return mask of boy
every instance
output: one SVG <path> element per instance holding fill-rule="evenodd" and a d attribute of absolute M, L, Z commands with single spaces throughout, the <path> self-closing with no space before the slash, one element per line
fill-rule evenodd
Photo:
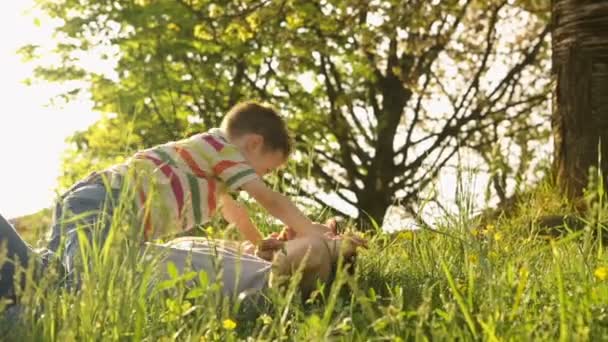
<path fill-rule="evenodd" d="M 59 199 L 55 211 L 49 247 L 53 252 L 63 248 L 63 261 L 69 273 L 73 267 L 74 258 L 79 251 L 77 227 L 83 227 L 88 240 L 102 245 L 108 234 L 112 216 L 117 206 L 124 198 L 135 197 L 134 205 L 137 221 L 143 227 L 135 238 L 143 242 L 169 234 L 188 230 L 196 225 L 208 221 L 219 206 L 224 219 L 236 226 L 245 238 L 256 246 L 264 238 L 251 221 L 245 208 L 232 198 L 231 194 L 241 190 L 245 191 L 272 215 L 294 230 L 298 235 L 323 234 L 329 232 L 326 226 L 312 222 L 286 197 L 267 187 L 260 178 L 285 163 L 292 148 L 286 125 L 277 112 L 271 108 L 252 102 L 244 102 L 233 107 L 224 118 L 220 128 L 179 141 L 171 142 L 138 152 L 125 163 L 91 175 L 71 188 Z"/>

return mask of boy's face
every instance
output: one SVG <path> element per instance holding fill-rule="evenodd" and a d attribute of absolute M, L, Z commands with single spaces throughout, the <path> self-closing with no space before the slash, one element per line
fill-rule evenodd
<path fill-rule="evenodd" d="M 279 168 L 286 160 L 283 152 L 277 150 L 273 151 L 265 148 L 263 142 L 263 137 L 256 134 L 250 134 L 243 137 L 245 138 L 241 146 L 242 153 L 259 176 L 263 176 Z"/>

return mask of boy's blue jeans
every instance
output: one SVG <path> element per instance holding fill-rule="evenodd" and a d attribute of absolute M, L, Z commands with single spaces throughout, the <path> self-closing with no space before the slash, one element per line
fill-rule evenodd
<path fill-rule="evenodd" d="M 76 260 L 80 253 L 80 243 L 79 230 L 91 246 L 94 242 L 101 249 L 108 235 L 115 207 L 117 206 L 121 190 L 120 188 L 109 188 L 103 181 L 102 177 L 97 173 L 93 173 L 82 181 L 78 182 L 59 198 L 56 204 L 53 215 L 53 221 L 48 249 L 53 252 L 58 254 L 68 274 L 72 274 Z"/>
<path fill-rule="evenodd" d="M 16 271 L 15 263 L 27 268 L 31 262 L 40 271 L 44 269 L 51 258 L 59 257 L 62 265 L 68 276 L 66 280 L 68 286 L 78 278 L 74 276 L 74 267 L 77 259 L 80 254 L 80 238 L 77 231 L 81 230 L 89 244 L 96 242 L 100 249 L 108 236 L 114 210 L 118 202 L 121 189 L 117 188 L 107 188 L 98 174 L 94 173 L 74 185 L 57 200 L 53 215 L 53 222 L 47 251 L 35 251 L 24 241 L 11 224 L 0 215 L 0 251 L 3 258 L 0 263 L 0 298 L 14 298 L 14 279 Z M 25 278 L 18 280 L 24 286 Z"/>

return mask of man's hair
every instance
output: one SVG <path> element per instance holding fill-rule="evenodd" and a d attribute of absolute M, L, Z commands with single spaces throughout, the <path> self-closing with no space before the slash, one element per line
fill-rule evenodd
<path fill-rule="evenodd" d="M 232 107 L 223 119 L 221 126 L 224 131 L 232 138 L 237 138 L 248 133 L 260 134 L 264 139 L 264 148 L 271 151 L 279 151 L 283 153 L 285 157 L 288 157 L 292 149 L 292 142 L 285 122 L 281 117 L 276 110 L 269 106 L 263 105 L 253 101 L 249 101 L 239 103 Z"/>

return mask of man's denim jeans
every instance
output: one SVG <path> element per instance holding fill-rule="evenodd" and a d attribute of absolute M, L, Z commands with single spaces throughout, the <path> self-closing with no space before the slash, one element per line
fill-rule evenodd
<path fill-rule="evenodd" d="M 15 262 L 24 267 L 28 267 L 30 260 L 34 260 L 38 261 L 31 248 L 19 235 L 14 228 L 5 218 L 0 215 L 0 250 L 2 254 L 3 263 L 0 263 L 0 298 L 12 298 L 14 295 L 14 289 L 13 285 L 15 273 Z M 23 278 L 20 283 L 23 287 Z"/>

